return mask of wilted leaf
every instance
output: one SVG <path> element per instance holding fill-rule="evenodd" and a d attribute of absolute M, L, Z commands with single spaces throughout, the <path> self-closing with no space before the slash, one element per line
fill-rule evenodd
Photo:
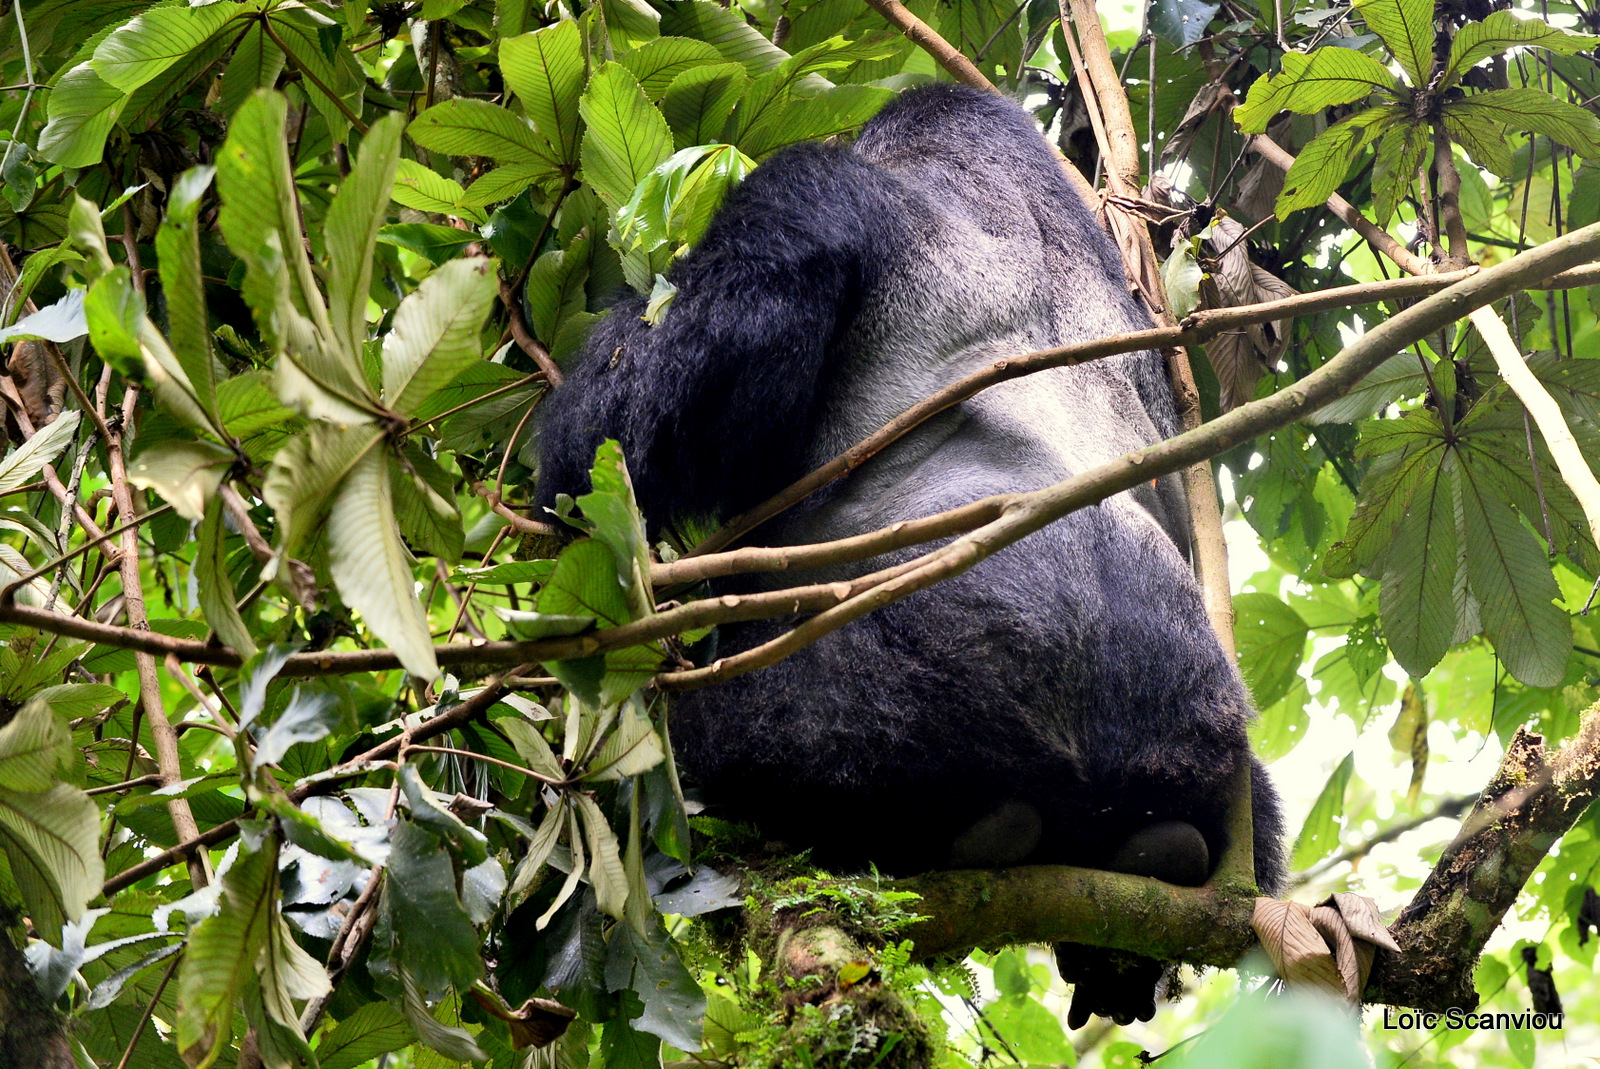
<path fill-rule="evenodd" d="M 1310 919 L 1310 910 L 1301 903 L 1257 897 L 1252 918 L 1252 927 L 1285 983 L 1303 985 L 1324 991 L 1338 997 L 1344 997 L 1344 983 L 1331 953 Z"/>

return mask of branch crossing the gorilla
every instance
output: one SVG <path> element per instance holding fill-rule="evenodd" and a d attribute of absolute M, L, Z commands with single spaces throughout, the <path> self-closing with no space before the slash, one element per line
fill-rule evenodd
<path fill-rule="evenodd" d="M 1477 308 L 1536 284 L 1584 284 L 1594 271 L 1569 271 L 1600 256 L 1600 223 L 1568 234 L 1488 269 L 1410 280 L 1388 292 L 1424 292 L 1455 276 L 1456 281 L 1368 332 L 1310 375 L 1277 394 L 1246 404 L 1211 422 L 1038 491 L 985 498 L 956 509 L 833 542 L 774 550 L 735 550 L 725 566 L 709 555 L 683 562 L 717 575 L 863 560 L 909 546 L 960 536 L 955 542 L 923 556 L 849 582 L 814 584 L 744 596 L 730 595 L 687 604 L 623 626 L 567 638 L 444 644 L 435 648 L 441 667 L 490 669 L 494 666 L 588 656 L 719 623 L 775 618 L 805 612 L 820 614 L 772 642 L 704 668 L 660 675 L 657 684 L 675 691 L 705 685 L 768 664 L 859 616 L 968 569 L 986 557 L 1075 510 L 1222 452 L 1291 422 L 1347 393 L 1383 360 Z M 115 647 L 205 664 L 237 667 L 243 661 L 234 649 L 32 608 L 0 595 L 0 620 Z M 389 670 L 400 665 L 391 649 L 304 652 L 289 657 L 282 674 L 301 676 Z M 1127 337 L 1083 344 L 1123 352 L 1150 346 L 1149 336 L 1183 328 L 1136 332 L 1140 338 L 1130 343 Z M 677 582 L 692 573 L 661 565 L 652 580 Z M 1247 309 L 1220 310 L 1209 322 L 1236 325 Z M 1052 349 L 1049 364 L 1042 355 L 1033 371 L 1067 362 Z M 1306 302 L 1332 298 L 1332 291 L 1290 299 Z"/>

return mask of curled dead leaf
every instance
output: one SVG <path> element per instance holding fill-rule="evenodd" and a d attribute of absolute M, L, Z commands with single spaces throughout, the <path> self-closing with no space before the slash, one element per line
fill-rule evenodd
<path fill-rule="evenodd" d="M 1392 936 L 1382 919 L 1375 902 L 1368 897 L 1348 892 L 1337 892 L 1324 905 L 1331 905 L 1338 910 L 1350 932 L 1355 938 L 1384 948 L 1396 954 L 1402 953 L 1402 949 Z"/>
<path fill-rule="evenodd" d="M 553 1000 L 535 997 L 528 999 L 514 1011 L 494 992 L 486 990 L 480 985 L 469 990 L 473 1000 L 487 1012 L 508 1024 L 511 1033 L 513 1049 L 520 1050 L 530 1047 L 545 1047 L 563 1035 L 576 1016 L 576 1011 Z"/>
<path fill-rule="evenodd" d="M 1355 943 L 1338 910 L 1330 906 L 1320 905 L 1310 909 L 1311 922 L 1328 946 L 1332 947 L 1334 960 L 1344 985 L 1344 994 L 1347 1002 L 1358 1005 L 1365 980 Z"/>
<path fill-rule="evenodd" d="M 1252 928 L 1274 964 L 1280 978 L 1287 984 L 1315 988 L 1340 998 L 1344 998 L 1345 984 L 1331 951 L 1311 919 L 1311 912 L 1304 904 L 1257 897 L 1252 917 Z"/>

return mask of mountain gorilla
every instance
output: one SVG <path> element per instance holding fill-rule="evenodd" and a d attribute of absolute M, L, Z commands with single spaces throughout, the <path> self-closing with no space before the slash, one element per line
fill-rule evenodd
<path fill-rule="evenodd" d="M 830 864 L 908 873 L 937 868 L 1065 862 L 1201 885 L 1224 850 L 1231 784 L 1248 754 L 1248 696 L 1211 630 L 1189 562 L 1184 496 L 1171 475 L 1067 516 L 961 575 L 866 616 L 773 666 L 675 699 L 670 729 L 682 766 L 712 802 Z M 539 500 L 584 493 L 598 442 L 619 439 L 651 529 L 728 517 L 754 505 L 940 387 L 1006 356 L 1150 326 L 1128 289 L 1118 251 L 1069 183 L 1028 114 L 997 96 L 942 84 L 906 92 L 873 119 L 852 146 L 796 145 L 765 162 L 731 193 L 701 243 L 672 269 L 677 296 L 658 326 L 642 321 L 643 301 L 626 299 L 605 318 L 543 416 Z M 841 482 L 753 532 L 756 544 L 791 545 L 843 538 L 1001 493 L 1036 490 L 1175 433 L 1174 406 L 1162 356 L 1144 351 L 1034 375 L 996 386 L 926 422 Z M 1058 951 L 1064 978 L 1077 983 L 1070 1019 L 1151 1017 L 1159 964 L 1065 943 Z M 1269 894 L 1283 884 L 1279 801 L 1258 765 L 1253 790 L 1257 882 Z M 856 576 L 925 551 L 925 546 L 847 567 L 719 584 L 723 592 Z M 793 622 L 772 621 L 723 627 L 719 652 L 738 652 L 773 638 Z"/>

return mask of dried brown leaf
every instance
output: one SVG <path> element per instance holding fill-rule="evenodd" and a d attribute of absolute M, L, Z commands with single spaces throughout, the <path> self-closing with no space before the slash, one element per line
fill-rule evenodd
<path fill-rule="evenodd" d="M 1344 985 L 1344 995 L 1347 1001 L 1353 1004 L 1359 1004 L 1362 985 L 1359 962 L 1354 941 L 1339 911 L 1331 906 L 1320 905 L 1311 909 L 1310 918 L 1313 925 L 1323 938 L 1324 942 L 1333 949 L 1334 960 Z"/>
<path fill-rule="evenodd" d="M 1327 903 L 1338 909 L 1351 933 L 1356 938 L 1377 945 L 1397 954 L 1403 952 L 1382 920 L 1375 902 L 1368 897 L 1348 892 L 1339 892 L 1332 895 Z"/>
<path fill-rule="evenodd" d="M 1322 936 L 1312 922 L 1310 910 L 1301 903 L 1280 901 L 1258 896 L 1252 916 L 1252 927 L 1285 983 L 1322 990 L 1337 997 L 1344 997 L 1345 984 L 1334 958 Z"/>

